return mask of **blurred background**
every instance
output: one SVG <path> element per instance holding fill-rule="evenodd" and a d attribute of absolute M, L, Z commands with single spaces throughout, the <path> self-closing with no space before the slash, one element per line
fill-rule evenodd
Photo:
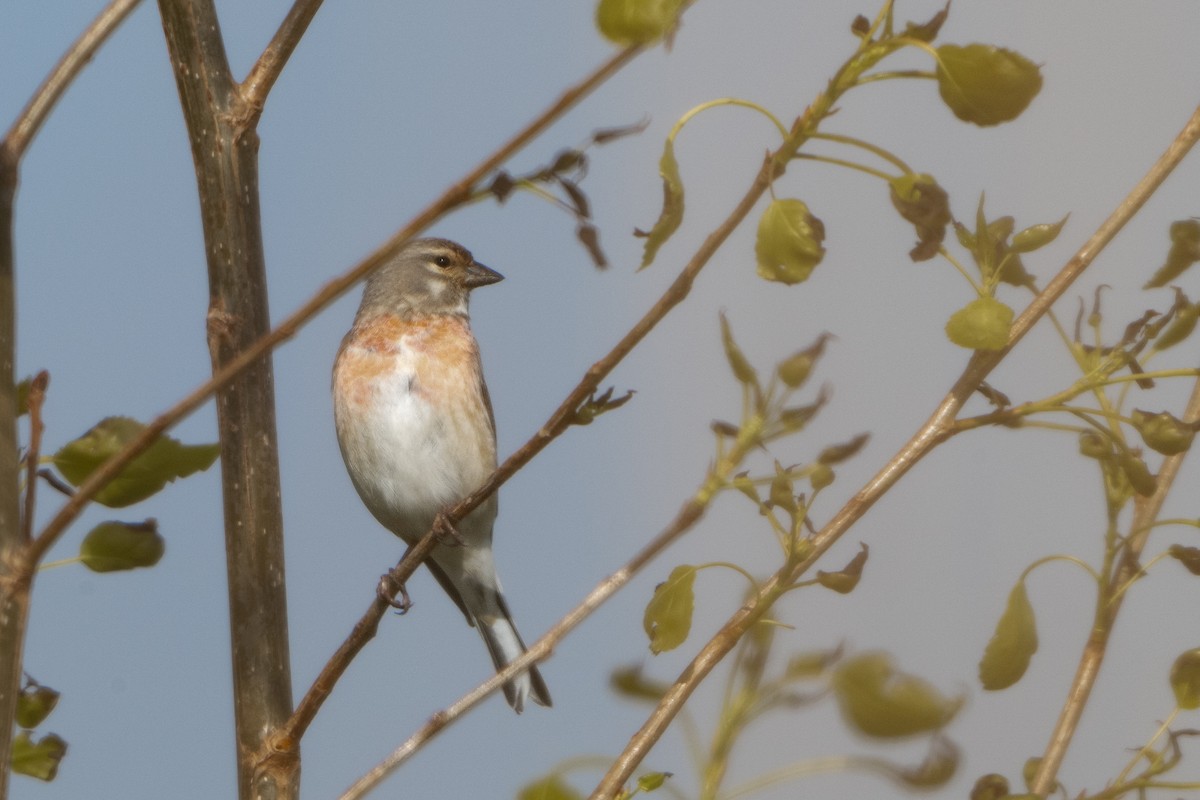
<path fill-rule="evenodd" d="M 628 406 L 565 435 L 504 487 L 495 541 L 500 570 L 520 630 L 533 641 L 662 527 L 696 488 L 713 453 L 710 420 L 737 418 L 741 395 L 722 358 L 717 313 L 724 309 L 746 354 L 764 370 L 826 330 L 834 335 L 812 385 L 829 384 L 834 398 L 810 430 L 771 449 L 786 465 L 865 430 L 872 438 L 812 511 L 820 525 L 923 423 L 970 356 L 943 335 L 945 319 L 973 295 L 944 261 L 910 262 L 913 235 L 878 180 L 823 164 L 795 164 L 775 190 L 804 200 L 826 226 L 828 255 L 807 283 L 790 288 L 755 277 L 752 220 L 721 249 L 688 298 L 610 378 L 618 391 L 637 390 Z M 657 166 L 665 134 L 690 107 L 726 95 L 755 101 L 790 122 L 856 46 L 849 23 L 877 7 L 780 1 L 706 2 L 689 10 L 672 48 L 648 51 L 507 165 L 515 173 L 545 164 L 598 129 L 648 121 L 646 132 L 590 151 L 586 190 L 612 267 L 599 272 L 574 238 L 574 219 L 527 193 L 461 210 L 430 231 L 460 241 L 508 279 L 475 295 L 472 309 L 505 456 L 533 434 L 578 379 L 652 304 L 701 240 L 739 198 L 777 135 L 761 116 L 720 107 L 689 124 L 676 144 L 688 201 L 684 225 L 644 273 L 634 227 L 649 228 L 662 202 Z M 328 280 L 351 266 L 612 51 L 594 30 L 592 2 L 398 3 L 379 0 L 323 7 L 270 97 L 260 126 L 262 211 L 273 317 L 282 319 Z M 17 206 L 18 374 L 51 371 L 44 446 L 51 451 L 112 413 L 150 419 L 207 377 L 205 265 L 192 164 L 156 7 L 143 3 L 72 86 L 24 160 Z M 1036 571 L 1029 584 L 1043 643 L 1024 682 L 999 695 L 980 691 L 975 668 L 1012 584 L 1031 561 L 1059 551 L 1097 562 L 1105 520 L 1098 470 L 1078 456 L 1074 435 L 1001 429 L 956 438 L 915 469 L 830 553 L 824 569 L 839 569 L 865 541 L 872 548 L 863 583 L 846 597 L 815 587 L 780 604 L 779 656 L 835 646 L 891 651 L 898 665 L 968 700 L 949 732 L 966 754 L 944 797 L 964 797 L 978 774 L 1002 771 L 1019 791 L 1021 763 L 1042 751 L 1091 623 L 1092 582 L 1063 563 Z M 1014 214 L 1019 228 L 1072 215 L 1061 237 L 1024 263 L 1044 282 L 1119 202 L 1185 123 L 1197 96 L 1194 3 L 956 3 L 938 41 L 1008 46 L 1043 66 L 1044 90 L 1018 121 L 988 130 L 961 123 L 940 103 L 933 81 L 886 81 L 852 92 L 823 130 L 870 139 L 939 179 L 957 217 L 970 221 L 982 191 L 990 216 Z M 106 519 L 158 518 L 168 549 L 157 568 L 102 576 L 76 565 L 45 571 L 37 580 L 25 668 L 63 697 L 44 727 L 71 745 L 53 784 L 13 777 L 14 798 L 232 796 L 236 793 L 219 478 L 215 468 L 122 513 L 92 507 L 50 556 L 70 557 L 91 525 Z M 722 496 L 707 519 L 569 638 L 543 668 L 556 705 L 514 716 L 499 696 L 441 736 L 387 783 L 378 796 L 507 798 L 567 758 L 616 755 L 649 711 L 608 688 L 612 669 L 633 664 L 668 682 L 740 602 L 745 580 L 727 569 L 701 572 L 693 637 L 678 651 L 652 658 L 640 623 L 645 602 L 675 564 L 728 560 L 765 576 L 778 562 L 773 535 L 742 496 Z M 295 696 L 299 697 L 370 602 L 379 576 L 403 549 L 362 507 L 343 469 L 330 418 L 329 367 L 358 301 L 354 291 L 275 353 Z M 478 637 L 424 571 L 409 586 L 417 607 L 402 620 L 391 615 L 333 693 L 303 743 L 303 796 L 334 797 L 437 711 L 490 674 Z M 1195 645 L 1195 580 L 1169 562 L 1131 592 L 1099 684 L 1061 778 L 1074 792 L 1112 778 L 1174 705 L 1166 674 L 1176 654 Z M 1169 306 L 1170 291 L 1138 289 L 1167 253 L 1169 222 L 1196 214 L 1200 162 L 1191 157 L 1058 306 L 1064 320 L 1103 282 L 1108 339 L 1148 308 Z M 102 3 L 8 0 L 0 10 L 0 119 L 6 127 Z M 881 746 L 848 734 L 831 702 L 765 719 L 734 755 L 728 787 L 795 760 L 855 752 L 919 763 L 925 742 Z M 1075 379 L 1072 360 L 1047 324 L 1025 339 L 989 381 L 1017 402 L 1049 394 Z M 234 74 L 243 77 L 289 7 L 282 0 L 218 4 Z M 895 796 L 903 792 L 875 777 L 835 772 L 757 796 Z M 687 794 L 698 785 L 682 735 L 670 731 L 646 762 Z M 690 711 L 707 740 L 720 699 L 721 671 L 695 695 Z M 1163 516 L 1196 516 L 1196 465 L 1187 466 Z M 1139 408 L 1180 411 L 1189 385 L 1180 379 L 1134 401 Z M 211 402 L 173 432 L 187 443 L 216 440 Z M 1156 532 L 1146 555 L 1195 540 L 1194 529 Z M 917 0 L 898 4 L 898 20 L 926 21 L 941 5 Z M 1160 363 L 1195 367 L 1194 340 Z M 916 50 L 887 63 L 893 68 L 929 69 Z M 47 517 L 60 501 L 44 489 L 37 508 Z M 586 793 L 599 773 L 571 775 Z M 1026 297 L 1011 288 L 1001 297 L 1019 309 Z M 1195 274 L 1179 282 L 1196 296 Z"/>

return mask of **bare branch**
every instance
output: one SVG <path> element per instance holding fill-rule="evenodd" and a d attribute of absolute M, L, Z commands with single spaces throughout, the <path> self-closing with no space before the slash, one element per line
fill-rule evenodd
<path fill-rule="evenodd" d="M 242 97 L 255 120 L 261 113 L 268 95 L 320 6 L 323 0 L 296 0 L 280 27 L 241 85 Z"/>
<path fill-rule="evenodd" d="M 35 510 L 38 464 L 40 456 L 41 439 L 44 429 L 41 413 L 49 380 L 49 373 L 44 370 L 39 372 L 31 382 L 27 398 L 27 402 L 30 419 L 30 442 L 25 454 L 26 470 L 26 492 L 24 505 L 21 512 L 22 516 L 21 537 L 23 542 L 28 543 L 32 536 L 32 519 Z"/>
<path fill-rule="evenodd" d="M 140 0 L 113 0 L 100 13 L 67 51 L 18 117 L 4 138 L 4 148 L 10 148 L 18 161 L 21 157 L 57 102 L 76 76 L 91 59 L 99 48 L 137 5 Z"/>

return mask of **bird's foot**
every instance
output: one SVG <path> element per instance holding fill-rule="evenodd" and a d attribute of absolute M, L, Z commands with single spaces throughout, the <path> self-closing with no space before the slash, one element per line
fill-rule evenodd
<path fill-rule="evenodd" d="M 444 512 L 438 512 L 434 520 L 433 529 L 434 535 L 440 545 L 451 547 L 458 547 L 467 545 L 465 540 Z"/>
<path fill-rule="evenodd" d="M 399 614 L 403 615 L 411 608 L 413 604 L 407 592 L 405 585 L 394 579 L 390 573 L 385 573 L 380 579 L 377 589 L 377 596 L 389 606 L 397 610 Z M 396 594 L 400 594 L 397 600 Z"/>

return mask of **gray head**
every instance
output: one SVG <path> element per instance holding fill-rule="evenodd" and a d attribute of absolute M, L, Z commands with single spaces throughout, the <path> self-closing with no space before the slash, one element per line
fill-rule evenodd
<path fill-rule="evenodd" d="M 501 281 L 502 275 L 475 261 L 471 253 L 459 244 L 441 238 L 425 238 L 412 241 L 368 278 L 358 316 L 386 313 L 405 315 L 467 314 L 469 290 Z"/>

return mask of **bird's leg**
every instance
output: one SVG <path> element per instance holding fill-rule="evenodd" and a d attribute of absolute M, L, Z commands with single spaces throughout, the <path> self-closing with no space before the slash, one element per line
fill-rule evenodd
<path fill-rule="evenodd" d="M 466 541 L 446 515 L 444 511 L 439 511 L 435 517 L 433 527 L 434 535 L 440 545 L 451 547 L 466 546 Z"/>
<path fill-rule="evenodd" d="M 379 598 L 392 608 L 396 609 L 399 614 L 403 615 L 411 608 L 413 604 L 407 592 L 405 585 L 394 578 L 390 571 L 381 576 L 377 589 L 377 594 Z M 398 593 L 400 598 L 396 599 Z"/>

